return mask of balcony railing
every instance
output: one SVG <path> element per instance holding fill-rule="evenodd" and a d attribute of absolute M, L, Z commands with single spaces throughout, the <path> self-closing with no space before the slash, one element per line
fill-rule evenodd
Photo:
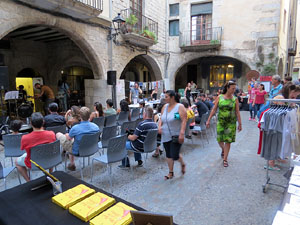
<path fill-rule="evenodd" d="M 288 54 L 290 56 L 296 56 L 297 52 L 297 41 L 296 37 L 292 37 L 292 39 L 291 37 L 289 41 Z"/>
<path fill-rule="evenodd" d="M 102 11 L 103 9 L 103 0 L 72 0 L 75 1 L 80 2 L 92 8 Z"/>
<path fill-rule="evenodd" d="M 28 4 L 52 11 L 62 13 L 70 16 L 75 18 L 84 19 L 89 19 L 97 17 L 103 10 L 103 0 L 19 0 L 21 1 L 27 4 Z"/>
<path fill-rule="evenodd" d="M 194 30 L 192 30 L 181 32 L 179 42 L 180 40 L 180 47 L 184 49 L 185 50 L 206 50 L 215 48 L 219 48 L 221 46 L 222 32 L 222 28 L 220 27 L 215 27 L 213 28 L 205 28 Z"/>
<path fill-rule="evenodd" d="M 126 21 L 122 29 L 123 34 L 131 33 L 134 34 L 150 39 L 155 43 L 157 42 L 158 36 L 158 22 L 155 21 L 135 10 L 129 9 L 125 9 L 121 11 L 122 18 L 123 17 Z"/>

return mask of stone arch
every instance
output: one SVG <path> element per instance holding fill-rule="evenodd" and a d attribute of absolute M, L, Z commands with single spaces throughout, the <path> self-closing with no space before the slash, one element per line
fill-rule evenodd
<path fill-rule="evenodd" d="M 153 74 L 155 78 L 155 80 L 162 80 L 162 71 L 159 64 L 155 58 L 147 54 L 139 54 L 141 55 L 136 55 L 132 57 L 127 61 L 125 66 L 124 69 L 125 69 L 128 64 L 133 60 L 137 58 L 141 60 L 141 61 L 147 65 Z M 119 79 L 123 79 L 122 78 L 123 70 L 119 78 Z"/>
<path fill-rule="evenodd" d="M 61 61 L 55 65 L 53 67 L 50 73 L 52 77 L 56 75 L 54 74 L 58 71 L 61 71 L 63 68 L 75 66 L 79 66 L 88 68 L 92 70 L 92 69 L 91 65 L 87 62 L 86 63 L 82 61 L 82 58 L 77 56 L 73 56 L 72 58 L 68 58 L 68 57 Z M 95 74 L 94 77 L 95 79 Z"/>
<path fill-rule="evenodd" d="M 27 26 L 36 25 L 46 26 L 51 27 L 64 34 L 70 38 L 81 50 L 86 57 L 90 64 L 94 75 L 95 79 L 105 79 L 104 73 L 104 69 L 102 64 L 94 49 L 84 36 L 83 37 L 80 33 L 75 30 L 70 27 L 72 26 L 67 26 L 63 23 L 59 23 L 57 19 L 44 16 L 46 17 L 39 18 L 38 20 L 34 18 L 30 19 L 33 21 L 20 21 L 16 20 L 15 23 L 10 22 L 9 26 L 2 26 L 2 33 L 0 33 L 0 39 L 1 39 L 11 32 L 19 28 Z"/>
<path fill-rule="evenodd" d="M 172 76 L 170 76 L 170 85 L 171 89 L 183 88 L 184 85 L 191 80 L 198 79 L 198 83 L 200 80 L 201 88 L 206 90 L 210 89 L 214 89 L 218 86 L 216 86 L 211 83 L 215 83 L 214 79 L 210 81 L 210 75 L 211 71 L 210 69 L 210 65 L 222 65 L 222 69 L 224 64 L 227 69 L 227 65 L 232 64 L 235 66 L 230 66 L 233 68 L 231 74 L 232 78 L 237 79 L 239 85 L 242 86 L 246 83 L 246 79 L 245 75 L 251 68 L 250 66 L 239 58 L 237 58 L 225 55 L 207 55 L 197 56 L 193 55 L 195 56 L 189 58 L 189 60 L 185 59 L 179 67 L 174 68 L 174 72 L 172 72 Z M 227 75 L 223 75 L 224 82 L 228 79 Z M 221 85 L 218 81 L 215 85 Z M 196 70 L 195 74 L 191 73 Z"/>

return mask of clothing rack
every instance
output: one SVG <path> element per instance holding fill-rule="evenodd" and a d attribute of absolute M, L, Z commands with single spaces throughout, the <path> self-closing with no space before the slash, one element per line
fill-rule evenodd
<path fill-rule="evenodd" d="M 262 189 L 263 193 L 266 193 L 267 189 L 269 185 L 272 185 L 284 188 L 285 189 L 289 186 L 284 186 L 280 184 L 272 183 L 269 181 L 271 180 L 269 174 L 269 161 L 271 160 L 266 160 L 266 181 L 264 185 L 262 185 Z M 267 101 L 274 102 L 280 102 L 289 103 L 289 106 L 292 103 L 300 103 L 300 99 L 267 99 Z M 290 167 L 289 171 L 291 169 Z M 290 162 L 291 158 L 289 161 Z"/>

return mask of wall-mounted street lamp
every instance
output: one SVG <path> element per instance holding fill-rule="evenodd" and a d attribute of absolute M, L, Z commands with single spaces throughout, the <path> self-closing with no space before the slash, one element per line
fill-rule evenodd
<path fill-rule="evenodd" d="M 120 33 L 121 25 L 121 24 L 125 23 L 125 19 L 121 16 L 121 13 L 117 13 L 119 14 L 112 20 L 113 24 L 113 27 L 111 27 L 110 32 L 107 38 L 109 40 L 114 40 L 115 42 L 116 36 Z"/>

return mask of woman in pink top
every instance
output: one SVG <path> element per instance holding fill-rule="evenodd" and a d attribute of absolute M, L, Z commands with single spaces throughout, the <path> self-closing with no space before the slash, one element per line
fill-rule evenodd
<path fill-rule="evenodd" d="M 251 120 L 255 121 L 255 116 L 256 118 L 257 111 L 255 111 L 254 102 L 256 91 L 258 90 L 257 85 L 257 83 L 255 83 L 253 88 L 251 88 L 251 92 L 250 90 L 248 101 L 250 114 L 249 120 Z"/>
<path fill-rule="evenodd" d="M 265 100 L 267 93 L 264 89 L 264 85 L 262 84 L 259 85 L 259 91 L 258 89 L 255 93 L 255 98 L 252 104 L 253 108 L 254 106 L 255 116 L 256 116 L 258 111 L 259 111 L 261 107 L 265 104 Z"/>

